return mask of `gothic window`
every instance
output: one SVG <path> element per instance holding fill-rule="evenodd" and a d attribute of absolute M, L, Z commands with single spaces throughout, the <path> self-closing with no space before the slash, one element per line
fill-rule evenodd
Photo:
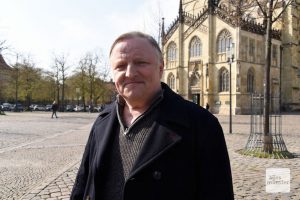
<path fill-rule="evenodd" d="M 223 68 L 220 70 L 219 79 L 219 92 L 229 91 L 229 73 L 227 69 Z"/>
<path fill-rule="evenodd" d="M 228 30 L 224 30 L 219 34 L 218 41 L 218 53 L 226 53 L 227 50 L 231 50 L 228 48 L 231 48 L 232 40 L 231 34 Z"/>
<path fill-rule="evenodd" d="M 265 61 L 263 60 L 264 58 L 263 44 L 262 41 L 257 40 L 256 43 L 257 50 L 256 53 L 256 61 L 261 63 Z"/>
<path fill-rule="evenodd" d="M 254 55 L 255 51 L 255 40 L 253 39 L 249 39 L 249 54 L 250 56 L 254 56 L 255 54 Z"/>
<path fill-rule="evenodd" d="M 175 61 L 176 59 L 176 52 L 177 54 L 176 44 L 173 42 L 172 42 L 168 45 L 167 52 L 167 60 L 170 61 Z"/>
<path fill-rule="evenodd" d="M 193 57 L 197 57 L 202 55 L 202 45 L 201 41 L 198 37 L 194 37 L 191 41 L 190 46 L 190 55 L 191 59 Z"/>
<path fill-rule="evenodd" d="M 170 88 L 174 90 L 175 88 L 175 77 L 171 72 L 168 76 L 167 82 Z"/>
<path fill-rule="evenodd" d="M 241 47 L 240 50 L 241 54 L 240 52 L 240 58 L 243 60 L 247 60 L 247 47 L 248 37 L 244 36 L 241 36 L 240 47 Z"/>
<path fill-rule="evenodd" d="M 272 47 L 272 65 L 275 66 L 277 65 L 277 60 L 278 52 L 277 51 L 278 45 L 273 44 Z"/>
<path fill-rule="evenodd" d="M 249 69 L 247 75 L 247 92 L 252 93 L 254 92 L 254 73 L 252 69 Z"/>

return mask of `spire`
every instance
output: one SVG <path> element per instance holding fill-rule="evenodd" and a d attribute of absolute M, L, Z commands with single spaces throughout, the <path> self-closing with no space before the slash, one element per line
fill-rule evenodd
<path fill-rule="evenodd" d="M 182 22 L 183 22 L 183 11 L 182 4 L 182 0 L 180 0 L 179 11 L 179 21 Z"/>
<path fill-rule="evenodd" d="M 209 12 L 212 14 L 214 12 L 215 8 L 218 4 L 218 0 L 208 0 L 208 4 Z"/>
<path fill-rule="evenodd" d="M 162 18 L 162 22 L 161 31 L 161 37 L 162 45 L 164 43 L 165 33 L 164 22 L 164 18 Z"/>

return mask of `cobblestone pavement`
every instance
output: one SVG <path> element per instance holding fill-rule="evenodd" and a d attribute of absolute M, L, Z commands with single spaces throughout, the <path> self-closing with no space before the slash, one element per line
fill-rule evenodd
<path fill-rule="evenodd" d="M 282 115 L 282 127 L 283 137 L 289 151 L 298 156 L 293 159 L 278 160 L 274 159 L 263 159 L 240 155 L 235 151 L 243 148 L 246 143 L 249 136 L 250 128 L 249 124 L 250 120 L 250 116 L 245 115 L 233 116 L 233 134 L 228 134 L 228 116 L 216 115 L 222 125 L 225 135 L 231 162 L 234 188 L 235 195 L 235 199 L 245 199 L 249 200 L 264 199 L 268 199 L 273 200 L 278 199 L 289 199 L 300 200 L 300 132 L 300 115 L 294 114 L 292 115 Z M 66 165 L 50 175 L 41 175 L 47 171 L 39 172 L 36 179 L 46 178 L 42 181 L 36 181 L 36 185 L 30 188 L 22 189 L 28 192 L 20 198 L 25 200 L 30 199 L 69 199 L 69 197 L 79 165 L 84 143 L 83 141 L 79 142 L 75 139 L 71 144 L 80 146 L 75 154 L 69 155 L 74 157 L 70 165 Z M 267 168 L 289 168 L 291 171 L 291 189 L 290 193 L 267 193 L 265 189 L 265 174 Z M 87 127 L 76 132 L 85 131 L 84 133 L 78 134 L 79 138 L 86 140 L 88 134 Z M 62 141 L 53 138 L 53 146 L 62 145 L 57 141 Z M 10 168 L 2 168 L 0 165 L 0 176 Z M 0 158 L 2 163 L 3 154 L 0 148 Z M 37 142 L 34 146 L 39 147 L 44 146 Z M 36 162 L 43 158 L 38 156 Z M 16 162 L 9 167 L 12 167 L 18 163 Z M 2 190 L 2 186 L 0 186 L 0 196 Z M 48 140 L 44 143 L 51 144 Z M 16 191 L 12 187 L 11 191 Z M 24 155 L 29 152 L 24 152 L 23 157 Z M 72 149 L 69 144 L 68 148 Z M 66 137 L 68 134 L 64 134 Z"/>
<path fill-rule="evenodd" d="M 38 186 L 45 182 L 48 183 L 60 174 L 64 172 L 80 160 L 87 136 L 93 122 L 98 114 L 94 113 L 92 114 L 86 113 L 58 113 L 59 119 L 50 119 L 51 113 L 47 112 L 19 113 L 7 112 L 5 116 L 0 116 L 0 199 L 6 200 L 9 199 L 19 199 L 27 193 L 34 190 Z"/>
<path fill-rule="evenodd" d="M 278 199 L 288 200 L 292 199 L 296 200 L 300 200 L 300 125 L 300 115 L 282 115 L 282 130 L 283 138 L 288 149 L 292 153 L 298 157 L 291 159 L 265 159 L 246 156 L 242 156 L 235 151 L 245 147 L 249 135 L 250 129 L 249 121 L 250 123 L 250 116 L 233 116 L 233 134 L 228 134 L 228 116 L 217 116 L 224 130 L 231 163 L 235 196 L 235 199 L 245 199 L 249 200 L 264 199 L 273 200 Z M 266 168 L 289 168 L 291 172 L 291 180 L 290 193 L 266 193 L 265 186 Z"/>

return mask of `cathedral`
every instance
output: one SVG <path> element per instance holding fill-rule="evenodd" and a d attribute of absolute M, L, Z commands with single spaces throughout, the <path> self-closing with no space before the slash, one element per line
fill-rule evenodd
<path fill-rule="evenodd" d="M 161 35 L 162 50 L 164 57 L 165 67 L 162 80 L 169 85 L 171 89 L 186 99 L 204 107 L 208 104 L 211 112 L 217 114 L 229 114 L 231 102 L 232 114 L 249 114 L 251 110 L 251 97 L 254 93 L 263 95 L 264 87 L 264 72 L 266 47 L 265 42 L 265 23 L 260 10 L 252 1 L 243 1 L 242 17 L 237 17 L 237 7 L 231 3 L 235 1 L 223 0 L 179 0 L 179 15 L 166 30 L 163 20 Z M 300 110 L 300 49 L 299 45 L 300 35 L 300 8 L 298 3 L 294 2 L 284 11 L 282 17 L 273 24 L 272 35 L 270 82 L 270 93 L 273 99 L 279 99 L 278 108 L 274 107 L 275 110 L 279 108 L 285 111 Z M 279 13 L 283 6 L 277 6 L 276 12 Z"/>

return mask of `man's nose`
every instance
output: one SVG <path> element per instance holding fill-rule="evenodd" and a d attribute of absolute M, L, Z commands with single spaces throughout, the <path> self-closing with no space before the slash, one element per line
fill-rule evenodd
<path fill-rule="evenodd" d="M 132 77 L 136 75 L 136 67 L 133 65 L 135 64 L 129 63 L 127 66 L 125 75 L 128 77 Z"/>

